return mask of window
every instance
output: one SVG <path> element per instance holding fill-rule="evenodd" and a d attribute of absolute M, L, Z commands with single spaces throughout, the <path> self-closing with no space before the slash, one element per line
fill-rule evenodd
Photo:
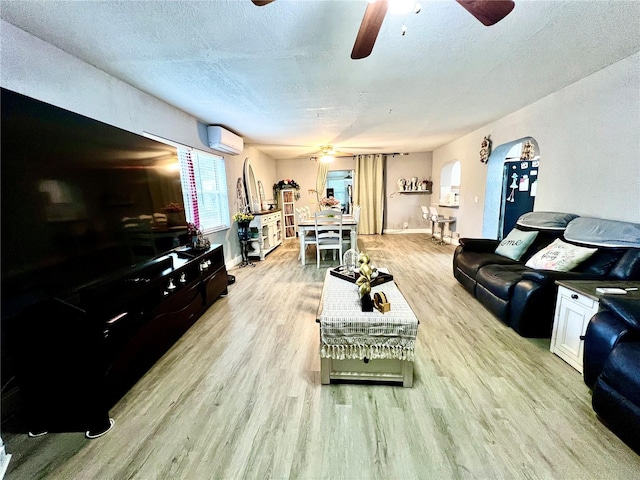
<path fill-rule="evenodd" d="M 226 229 L 230 227 L 230 222 L 228 198 L 225 165 L 223 157 L 217 156 L 185 147 L 177 147 L 180 162 L 182 187 L 185 210 L 187 221 L 193 223 L 205 233 Z"/>

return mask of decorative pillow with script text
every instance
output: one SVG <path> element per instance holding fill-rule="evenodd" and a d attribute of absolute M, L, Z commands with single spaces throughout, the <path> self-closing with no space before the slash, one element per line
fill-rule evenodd
<path fill-rule="evenodd" d="M 538 232 L 534 231 L 523 231 L 516 229 L 512 229 L 508 236 L 503 239 L 498 246 L 495 251 L 496 254 L 518 261 L 537 237 Z"/>
<path fill-rule="evenodd" d="M 560 239 L 556 239 L 546 247 L 539 251 L 529 259 L 525 265 L 530 268 L 535 269 L 562 271 L 570 271 L 578 265 L 593 255 L 597 250 L 597 248 L 590 248 L 577 246 L 564 242 Z"/>

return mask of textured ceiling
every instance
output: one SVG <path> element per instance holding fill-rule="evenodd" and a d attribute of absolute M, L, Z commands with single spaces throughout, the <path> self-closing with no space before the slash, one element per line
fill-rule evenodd
<path fill-rule="evenodd" d="M 430 151 L 640 50 L 640 1 L 549 1 L 516 0 L 515 10 L 495 26 L 485 27 L 453 0 L 423 1 L 421 13 L 402 16 L 387 15 L 370 58 L 351 61 L 350 54 L 367 1 L 280 0 L 263 7 L 255 7 L 250 0 L 216 1 L 2 1 L 1 18 L 118 78 L 210 124 L 222 124 L 274 158 L 301 158 L 317 152 L 321 145 L 330 144 L 350 153 Z M 403 22 L 408 27 L 406 36 L 400 34 Z"/>

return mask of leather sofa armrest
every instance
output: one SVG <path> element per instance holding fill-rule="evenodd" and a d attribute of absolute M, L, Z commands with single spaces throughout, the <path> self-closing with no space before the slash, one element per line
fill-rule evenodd
<path fill-rule="evenodd" d="M 597 379 L 601 372 L 607 359 L 617 344 L 629 335 L 629 328 L 627 324 L 619 319 L 616 314 L 610 311 L 605 310 L 597 313 L 593 316 L 587 328 L 584 338 L 583 365 L 583 378 L 586 385 L 593 389 Z"/>
<path fill-rule="evenodd" d="M 494 239 L 472 238 L 459 238 L 459 245 L 462 246 L 465 251 L 469 251 L 481 253 L 493 253 L 498 246 L 500 241 Z"/>
<path fill-rule="evenodd" d="M 541 285 L 551 285 L 560 280 L 597 280 L 602 279 L 601 275 L 576 272 L 565 272 L 549 270 L 528 270 L 522 273 L 522 278 L 533 281 Z"/>
<path fill-rule="evenodd" d="M 633 330 L 640 333 L 640 300 L 621 297 L 605 296 L 600 299 L 600 307 L 614 313 L 618 320 L 624 323 Z"/>

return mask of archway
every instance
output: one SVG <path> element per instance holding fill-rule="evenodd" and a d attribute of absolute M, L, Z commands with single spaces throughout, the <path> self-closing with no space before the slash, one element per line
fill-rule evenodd
<path fill-rule="evenodd" d="M 489 158 L 486 185 L 483 221 L 482 236 L 486 238 L 492 238 L 497 239 L 502 238 L 503 234 L 504 207 L 503 202 L 505 165 L 514 159 L 515 152 L 521 152 L 521 146 L 529 141 L 533 144 L 534 156 L 532 164 L 526 168 L 533 169 L 537 180 L 538 163 L 533 163 L 539 161 L 539 147 L 537 141 L 532 137 L 523 137 L 523 138 L 506 143 L 494 148 Z M 535 191 L 531 192 L 532 181 L 530 176 L 526 185 L 524 183 L 522 188 L 526 187 L 530 195 L 535 195 Z"/>
<path fill-rule="evenodd" d="M 446 163 L 442 166 L 440 176 L 440 185 L 439 204 L 452 205 L 458 205 L 459 201 L 460 184 L 461 176 L 461 164 L 459 160 L 455 160 Z"/>

